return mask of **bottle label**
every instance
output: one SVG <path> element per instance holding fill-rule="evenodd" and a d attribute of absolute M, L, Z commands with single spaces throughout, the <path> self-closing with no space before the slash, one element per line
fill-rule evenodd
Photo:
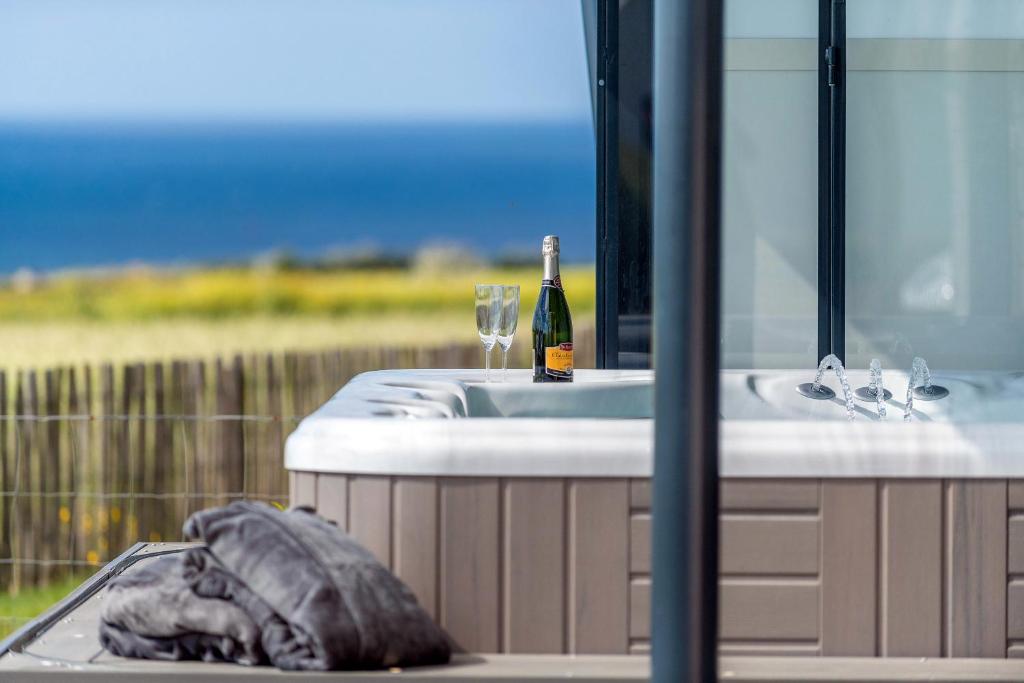
<path fill-rule="evenodd" d="M 551 347 L 545 347 L 545 372 L 549 375 L 556 377 L 571 377 L 573 373 L 573 345 L 570 341 L 569 343 L 562 343 L 557 346 Z"/>

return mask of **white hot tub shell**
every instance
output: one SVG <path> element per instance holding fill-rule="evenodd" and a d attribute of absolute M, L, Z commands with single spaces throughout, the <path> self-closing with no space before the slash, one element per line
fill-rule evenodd
<path fill-rule="evenodd" d="M 645 653 L 649 622 L 653 375 L 646 371 L 578 371 L 573 385 L 533 385 L 528 371 L 510 370 L 508 382 L 484 383 L 482 370 L 415 370 L 366 373 L 352 380 L 289 437 L 286 452 L 293 504 L 310 504 L 348 530 L 409 584 L 424 605 L 466 651 L 524 653 Z M 948 399 L 915 403 L 910 423 L 902 420 L 906 375 L 886 373 L 886 385 L 894 394 L 881 421 L 873 403 L 857 402 L 852 423 L 842 400 L 814 401 L 798 395 L 795 385 L 813 379 L 813 371 L 723 371 L 721 385 L 721 650 L 731 654 L 1008 657 L 1024 650 L 1024 554 L 1024 426 L 1024 383 L 1019 375 L 1000 373 L 937 373 L 932 380 L 951 389 Z M 867 384 L 867 373 L 854 371 L 849 378 L 852 388 Z M 839 383 L 831 374 L 824 381 L 839 393 Z"/>

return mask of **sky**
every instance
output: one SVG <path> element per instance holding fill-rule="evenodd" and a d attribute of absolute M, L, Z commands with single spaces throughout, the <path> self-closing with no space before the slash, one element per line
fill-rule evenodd
<path fill-rule="evenodd" d="M 0 0 L 0 121 L 160 120 L 245 121 L 517 121 L 588 122 L 591 115 L 580 0 Z"/>

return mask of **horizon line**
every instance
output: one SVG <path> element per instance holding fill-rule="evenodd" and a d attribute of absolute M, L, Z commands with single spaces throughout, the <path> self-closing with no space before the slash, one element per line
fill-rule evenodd
<path fill-rule="evenodd" d="M 285 118 L 238 117 L 160 117 L 150 118 L 128 117 L 17 117 L 0 114 L 0 127 L 95 127 L 99 128 L 120 127 L 206 127 L 241 126 L 257 128 L 262 127 L 294 127 L 305 126 L 328 127 L 430 127 L 453 126 L 479 127 L 508 126 L 578 126 L 593 129 L 593 117 L 449 117 L 404 118 L 396 117 L 349 117 L 341 118 L 319 117 Z"/>

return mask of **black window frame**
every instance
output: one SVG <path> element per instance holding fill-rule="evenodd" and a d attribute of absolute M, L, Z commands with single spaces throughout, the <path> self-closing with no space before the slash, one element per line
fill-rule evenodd
<path fill-rule="evenodd" d="M 649 266 L 637 279 L 636 252 L 650 249 L 651 224 L 628 223 L 619 214 L 620 161 L 619 156 L 619 0 L 598 0 L 597 19 L 595 108 L 597 161 L 596 194 L 596 244 L 597 312 L 596 363 L 599 368 L 650 367 L 650 293 L 652 282 Z M 845 218 L 846 108 L 845 104 L 846 0 L 818 0 L 818 274 L 817 343 L 818 359 L 833 353 L 845 362 Z M 646 305 L 637 310 L 622 304 L 623 287 L 647 287 Z M 630 49 L 654 50 L 647 36 L 629 36 Z M 637 336 L 646 336 L 648 354 L 634 352 L 645 345 Z M 627 329 L 630 339 L 624 343 L 620 332 Z M 713 266 L 720 273 L 721 263 Z"/>

